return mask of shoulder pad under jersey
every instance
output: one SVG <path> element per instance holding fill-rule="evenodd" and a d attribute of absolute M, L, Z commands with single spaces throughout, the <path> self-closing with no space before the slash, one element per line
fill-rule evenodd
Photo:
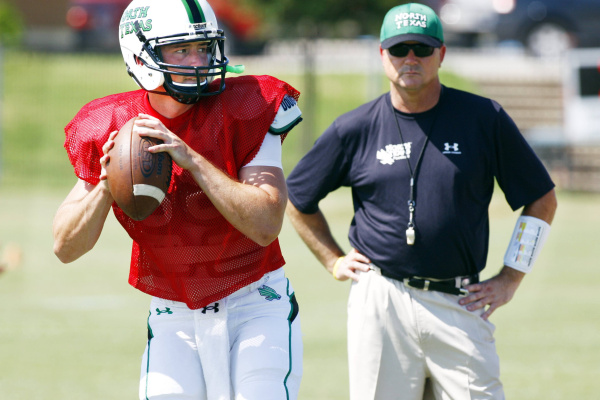
<path fill-rule="evenodd" d="M 283 99 L 274 120 L 269 129 L 269 133 L 276 135 L 281 135 L 288 132 L 302 120 L 302 113 L 297 104 L 296 100 L 287 95 Z"/>

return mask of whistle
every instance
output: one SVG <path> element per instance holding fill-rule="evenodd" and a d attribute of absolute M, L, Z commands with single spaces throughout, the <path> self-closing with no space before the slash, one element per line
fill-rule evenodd
<path fill-rule="evenodd" d="M 413 245 L 415 241 L 415 232 L 413 227 L 409 227 L 406 231 L 406 236 L 407 244 L 409 245 Z"/>

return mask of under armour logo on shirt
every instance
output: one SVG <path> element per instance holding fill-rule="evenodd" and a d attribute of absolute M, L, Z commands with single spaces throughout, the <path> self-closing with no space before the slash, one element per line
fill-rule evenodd
<path fill-rule="evenodd" d="M 445 144 L 444 142 L 444 149 L 443 154 L 461 154 L 461 152 L 459 149 L 459 144 L 457 143 L 450 143 L 446 142 Z"/>

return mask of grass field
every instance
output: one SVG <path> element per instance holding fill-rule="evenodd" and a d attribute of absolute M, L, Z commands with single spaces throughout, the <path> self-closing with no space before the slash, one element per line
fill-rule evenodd
<path fill-rule="evenodd" d="M 0 400 L 136 399 L 140 357 L 145 345 L 148 297 L 127 285 L 130 240 L 111 215 L 96 249 L 70 265 L 62 265 L 52 253 L 52 216 L 75 179 L 62 147 L 63 127 L 84 102 L 113 92 L 134 89 L 118 57 L 12 54 L 6 55 L 4 76 L 2 162 L 0 186 L 0 252 L 9 244 L 16 244 L 23 250 L 22 268 L 0 274 Z M 559 207 L 548 243 L 533 272 L 526 278 L 513 301 L 493 314 L 507 399 L 519 400 L 597 399 L 600 392 L 600 355 L 599 281 L 600 195 L 559 192 Z M 346 301 L 349 284 L 334 281 L 315 260 L 286 221 L 280 239 L 287 262 L 286 272 L 295 288 L 300 305 L 305 349 L 305 370 L 300 399 L 308 400 L 340 400 L 348 398 L 345 341 Z M 335 116 L 365 101 L 354 93 L 364 77 L 320 77 L 316 122 L 317 130 L 323 129 Z M 488 276 L 498 269 L 516 218 L 499 194 L 491 203 L 491 237 Z M 347 248 L 346 232 L 352 215 L 348 191 L 342 190 L 325 199 L 323 207 L 340 242 Z M 300 134 L 290 135 L 284 147 L 287 172 L 300 155 Z M 301 77 L 282 77 L 303 90 Z"/>
<path fill-rule="evenodd" d="M 8 191 L 0 190 L 0 244 L 16 243 L 23 248 L 24 262 L 20 269 L 0 274 L 0 397 L 4 400 L 135 399 L 140 358 L 145 343 L 148 297 L 126 285 L 130 240 L 111 216 L 95 249 L 73 264 L 63 265 L 52 254 L 51 220 L 64 192 Z M 513 301 L 496 312 L 492 318 L 497 327 L 496 335 L 507 398 L 529 400 L 595 399 L 600 391 L 600 334 L 598 283 L 600 279 L 597 241 L 600 236 L 599 196 L 559 193 L 559 208 L 549 241 L 532 274 L 526 278 Z M 345 305 L 349 284 L 334 281 L 315 260 L 286 221 L 280 240 L 287 261 L 286 272 L 295 288 L 300 305 L 305 349 L 305 371 L 300 399 L 323 400 L 347 399 L 347 378 L 345 344 Z M 491 207 L 492 227 L 489 274 L 496 270 L 516 218 L 498 195 Z M 341 243 L 347 243 L 345 237 L 351 210 L 346 190 L 329 195 L 323 206 Z"/>

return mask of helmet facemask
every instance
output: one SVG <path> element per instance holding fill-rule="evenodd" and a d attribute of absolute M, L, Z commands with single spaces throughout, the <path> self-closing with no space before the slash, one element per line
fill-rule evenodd
<path fill-rule="evenodd" d="M 141 57 L 140 60 L 146 67 L 163 74 L 164 78 L 163 86 L 167 94 L 179 102 L 186 104 L 196 103 L 201 97 L 219 94 L 225 89 L 225 79 L 226 68 L 229 60 L 224 55 L 224 38 L 222 30 L 216 30 L 217 35 L 209 38 L 205 33 L 203 37 L 196 36 L 190 39 L 182 39 L 183 35 L 175 35 L 168 37 L 146 39 L 140 29 L 137 33 L 138 38 L 144 42 L 142 46 L 154 63 L 147 63 Z M 206 65 L 192 66 L 166 63 L 164 59 L 163 50 L 165 46 L 182 44 L 196 42 L 206 42 Z M 193 83 L 180 82 L 179 77 L 189 77 Z M 216 87 L 209 84 L 216 78 L 222 78 Z"/>

